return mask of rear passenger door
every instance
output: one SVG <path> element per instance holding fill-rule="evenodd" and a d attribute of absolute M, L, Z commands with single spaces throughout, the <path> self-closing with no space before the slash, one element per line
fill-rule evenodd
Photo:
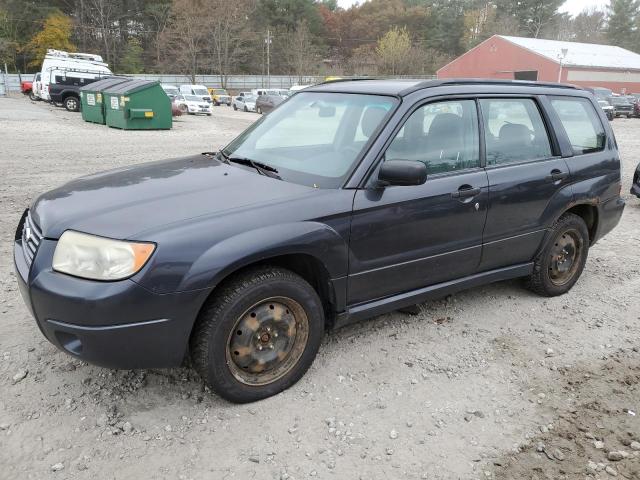
<path fill-rule="evenodd" d="M 554 204 L 568 204 L 571 200 L 571 188 L 563 188 L 569 184 L 569 169 L 548 132 L 546 120 L 536 98 L 530 97 L 505 98 L 480 98 L 486 153 L 486 168 L 489 184 L 489 204 L 487 221 L 483 237 L 483 249 L 480 270 L 485 271 L 531 261 L 543 240 L 551 214 L 555 211 Z"/>

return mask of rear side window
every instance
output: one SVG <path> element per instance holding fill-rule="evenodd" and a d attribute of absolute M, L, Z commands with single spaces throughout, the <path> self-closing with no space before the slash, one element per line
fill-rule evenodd
<path fill-rule="evenodd" d="M 606 133 L 597 113 L 589 100 L 582 98 L 556 97 L 551 99 L 552 106 L 558 115 L 573 148 L 574 154 L 579 155 L 597 152 L 604 149 L 606 142 Z"/>
<path fill-rule="evenodd" d="M 498 165 L 552 157 L 550 144 L 546 129 L 539 110 L 533 99 L 517 98 L 515 99 L 480 99 L 484 119 L 487 165 Z"/>

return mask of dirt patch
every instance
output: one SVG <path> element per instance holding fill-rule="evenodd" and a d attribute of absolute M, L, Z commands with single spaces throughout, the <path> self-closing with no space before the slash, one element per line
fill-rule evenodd
<path fill-rule="evenodd" d="M 560 371 L 563 378 L 561 393 L 564 402 L 548 406 L 557 412 L 553 423 L 541 427 L 541 433 L 515 453 L 495 460 L 493 472 L 496 479 L 546 479 L 553 480 L 616 477 L 640 480 L 640 356 L 637 348 L 616 353 L 596 367 L 584 364 Z"/>

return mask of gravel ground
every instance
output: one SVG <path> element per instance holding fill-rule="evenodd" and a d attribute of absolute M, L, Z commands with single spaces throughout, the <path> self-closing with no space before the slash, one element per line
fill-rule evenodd
<path fill-rule="evenodd" d="M 628 195 L 632 172 L 640 158 L 640 120 L 616 119 L 614 126 L 624 160 L 624 194 L 628 204 L 620 226 L 591 250 L 586 269 L 576 288 L 562 298 L 542 299 L 521 288 L 520 282 L 503 282 L 424 304 L 418 317 L 393 313 L 328 334 L 313 367 L 297 385 L 280 395 L 248 406 L 231 405 L 207 391 L 191 369 L 116 371 L 90 366 L 56 350 L 41 335 L 19 296 L 13 271 L 12 248 L 14 229 L 23 210 L 38 194 L 75 177 L 108 168 L 220 148 L 258 116 L 216 107 L 213 117 L 181 117 L 170 132 L 126 132 L 82 122 L 79 115 L 17 97 L 0 99 L 0 314 L 0 478 L 183 479 L 328 479 L 529 479 L 640 478 L 640 325 L 640 261 L 640 201 Z"/>

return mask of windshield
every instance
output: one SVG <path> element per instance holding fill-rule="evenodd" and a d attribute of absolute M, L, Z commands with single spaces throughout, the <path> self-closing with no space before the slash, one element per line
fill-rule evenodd
<path fill-rule="evenodd" d="M 184 98 L 189 101 L 202 102 L 202 98 L 194 95 L 185 95 Z"/>
<path fill-rule="evenodd" d="M 193 89 L 192 89 L 194 94 L 197 95 L 208 96 L 209 94 L 209 93 L 206 89 L 200 88 L 195 88 Z"/>
<path fill-rule="evenodd" d="M 625 105 L 629 103 L 627 100 L 627 99 L 619 97 L 612 97 L 612 103 L 615 105 Z"/>
<path fill-rule="evenodd" d="M 229 157 L 247 158 L 275 168 L 283 179 L 302 184 L 324 188 L 338 188 L 353 168 L 358 157 L 398 101 L 392 97 L 371 95 L 303 92 L 294 96 L 250 127 L 224 149 L 223 153 Z"/>
<path fill-rule="evenodd" d="M 256 97 L 251 95 L 247 95 L 243 97 L 241 97 L 239 98 L 245 102 L 255 102 L 256 98 Z"/>
<path fill-rule="evenodd" d="M 226 90 L 222 89 L 215 89 L 214 92 L 214 94 L 219 95 L 227 95 L 227 94 Z"/>

